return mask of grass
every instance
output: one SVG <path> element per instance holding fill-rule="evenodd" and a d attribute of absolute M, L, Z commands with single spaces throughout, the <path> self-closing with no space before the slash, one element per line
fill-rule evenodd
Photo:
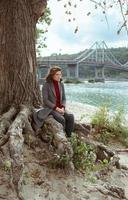
<path fill-rule="evenodd" d="M 119 108 L 117 112 L 111 117 L 110 118 L 109 112 L 109 108 L 106 106 L 102 106 L 94 115 L 92 118 L 92 124 L 95 130 L 95 134 L 94 132 L 95 137 L 98 141 L 102 142 L 105 144 L 106 144 L 110 141 L 114 139 L 115 141 L 115 139 L 119 141 L 127 146 L 128 146 L 128 126 L 127 128 L 124 124 L 125 118 L 125 113 L 123 108 Z"/>

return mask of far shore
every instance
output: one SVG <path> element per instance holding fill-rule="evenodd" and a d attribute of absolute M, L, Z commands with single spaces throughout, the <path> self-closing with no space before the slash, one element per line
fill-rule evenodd
<path fill-rule="evenodd" d="M 128 82 L 128 78 L 105 78 L 105 82 Z M 81 83 L 87 82 L 90 83 L 88 82 L 89 78 L 88 79 L 82 78 L 77 79 L 82 82 Z M 72 79 L 70 80 L 75 80 L 75 77 L 74 79 L 70 78 Z M 65 76 L 64 79 L 65 80 L 66 80 Z M 99 82 L 98 82 L 96 83 L 101 83 Z M 93 78 L 92 77 L 92 79 L 93 79 Z"/>

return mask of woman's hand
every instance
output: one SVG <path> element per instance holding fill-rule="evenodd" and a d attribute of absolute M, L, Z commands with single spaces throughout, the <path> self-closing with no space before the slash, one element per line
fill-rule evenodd
<path fill-rule="evenodd" d="M 57 107 L 56 110 L 58 112 L 63 115 L 64 115 L 64 108 L 61 108 Z"/>

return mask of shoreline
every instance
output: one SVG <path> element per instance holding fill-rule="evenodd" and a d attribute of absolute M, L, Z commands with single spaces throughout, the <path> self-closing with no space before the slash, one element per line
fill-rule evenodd
<path fill-rule="evenodd" d="M 80 121 L 81 123 L 85 123 L 89 124 L 91 121 L 91 119 L 92 117 L 99 108 L 88 104 L 85 104 L 72 101 L 73 102 L 69 101 L 67 103 L 66 109 L 67 107 L 67 111 L 72 113 L 72 115 L 73 113 L 76 121 Z"/>
<path fill-rule="evenodd" d="M 68 101 L 66 106 L 66 110 L 71 113 L 74 114 L 75 120 L 82 123 L 90 124 L 91 122 L 92 117 L 93 117 L 96 112 L 97 111 L 98 111 L 100 107 L 93 106 L 89 104 L 85 104 L 73 101 Z M 125 126 L 127 126 L 128 122 L 128 113 L 126 113 L 128 112 L 124 113 L 124 117 L 123 124 Z M 110 110 L 108 114 L 110 118 L 110 119 L 115 115 L 117 111 L 111 112 Z"/>

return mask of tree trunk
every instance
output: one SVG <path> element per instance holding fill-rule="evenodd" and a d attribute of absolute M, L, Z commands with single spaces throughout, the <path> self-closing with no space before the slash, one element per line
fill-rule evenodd
<path fill-rule="evenodd" d="M 14 105 L 27 104 L 36 106 L 41 103 L 39 88 L 36 78 L 37 68 L 36 62 L 35 41 L 35 32 L 36 24 L 37 20 L 44 11 L 44 9 L 46 6 L 46 1 L 36 0 L 6 0 L 1 0 L 0 3 L 0 100 L 1 98 L 0 107 L 0 113 L 7 110 L 9 106 Z"/>
<path fill-rule="evenodd" d="M 38 19 L 44 12 L 46 5 L 47 0 L 0 0 L 0 116 L 0 148 L 9 141 L 8 145 L 9 145 L 10 156 L 12 162 L 11 166 L 12 170 L 12 183 L 17 193 L 19 199 L 24 199 L 21 193 L 21 180 L 23 169 L 23 145 L 24 139 L 22 135 L 23 130 L 27 128 L 31 133 L 32 131 L 31 125 L 29 121 L 29 117 L 31 114 L 31 108 L 36 106 L 41 105 L 41 97 L 38 83 L 37 82 L 37 69 L 36 60 L 35 41 L 35 37 L 36 23 Z"/>

